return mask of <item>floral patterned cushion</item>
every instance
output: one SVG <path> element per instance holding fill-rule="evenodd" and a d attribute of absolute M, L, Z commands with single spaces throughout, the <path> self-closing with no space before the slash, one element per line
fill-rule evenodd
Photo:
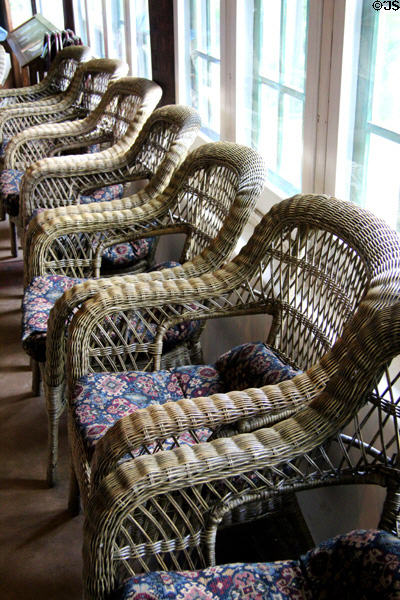
<path fill-rule="evenodd" d="M 97 202 L 110 201 L 122 197 L 123 191 L 123 184 L 115 184 L 103 187 L 93 192 L 89 195 L 80 195 L 80 204 L 87 204 Z"/>
<path fill-rule="evenodd" d="M 190 365 L 177 367 L 171 370 L 176 374 L 184 396 L 188 398 L 207 396 L 217 393 L 223 393 L 227 391 L 225 383 L 222 379 L 220 374 L 216 368 L 212 365 Z"/>
<path fill-rule="evenodd" d="M 200 365 L 180 366 L 167 370 L 152 372 L 100 373 L 86 376 L 80 379 L 75 389 L 73 397 L 73 403 L 75 407 L 75 418 L 84 440 L 89 448 L 101 437 L 108 428 L 124 415 L 143 407 L 150 403 L 163 403 L 169 400 L 177 400 L 181 398 L 192 398 L 231 391 L 237 388 L 232 385 L 232 380 L 226 380 L 219 371 L 217 365 L 221 360 L 220 358 L 215 365 Z M 206 441 L 210 433 L 206 428 L 197 432 L 198 439 Z M 182 437 L 183 443 L 195 443 L 191 434 Z M 281 370 L 283 379 L 288 373 L 286 367 L 282 365 Z M 268 356 L 269 364 L 273 363 L 273 358 L 271 350 Z M 247 368 L 251 371 L 252 365 L 247 362 Z M 238 347 L 233 351 L 238 354 Z M 273 370 L 277 370 L 276 363 Z M 274 378 L 278 378 L 275 372 Z"/>
<path fill-rule="evenodd" d="M 22 178 L 24 174 L 24 171 L 13 169 L 3 169 L 0 174 L 0 194 L 4 200 L 6 212 L 13 216 L 17 216 L 19 212 L 19 195 Z"/>
<path fill-rule="evenodd" d="M 155 237 L 150 237 L 137 240 L 131 243 L 122 243 L 111 246 L 106 249 L 102 255 L 102 259 L 105 267 L 110 267 L 114 266 L 123 267 L 128 267 L 133 265 L 142 259 L 146 258 L 152 250 L 155 243 Z"/>
<path fill-rule="evenodd" d="M 98 439 L 104 435 L 105 431 L 126 414 L 132 413 L 151 404 L 162 404 L 168 401 L 175 401 L 184 398 L 178 379 L 175 374 L 169 371 L 162 370 L 154 372 L 95 373 L 82 377 L 76 385 L 74 390 L 72 402 L 74 417 L 84 440 L 90 448 Z"/>
<path fill-rule="evenodd" d="M 50 312 L 56 301 L 66 290 L 86 280 L 79 278 L 70 278 L 60 275 L 48 275 L 34 278 L 32 282 L 27 287 L 24 293 L 22 308 L 22 343 L 25 351 L 36 360 L 40 362 L 45 361 L 45 352 L 47 325 Z"/>
<path fill-rule="evenodd" d="M 25 290 L 22 305 L 23 316 L 22 321 L 22 342 L 24 350 L 37 361 L 41 362 L 45 361 L 45 352 L 47 325 L 50 312 L 56 301 L 66 290 L 86 280 L 82 278 L 71 278 L 60 275 L 47 275 L 35 278 Z M 177 325 L 166 332 L 165 341 L 165 349 L 170 349 L 179 342 L 186 340 L 195 334 L 200 326 L 199 321 L 191 321 Z M 171 261 L 155 265 L 152 270 L 160 270 L 164 268 L 171 268 L 180 264 Z M 140 321 L 131 321 L 139 332 L 145 328 Z M 145 341 L 151 341 L 152 333 L 148 331 Z"/>
<path fill-rule="evenodd" d="M 296 560 L 249 564 L 241 563 L 216 566 L 197 571 L 167 572 L 152 572 L 132 577 L 117 590 L 109 596 L 109 600 L 165 600 L 175 598 L 181 600 L 315 600 L 335 600 L 342 599 L 365 600 L 378 598 L 394 600 L 400 597 L 400 541 L 384 531 L 369 530 L 357 530 L 326 541 Z"/>
<path fill-rule="evenodd" d="M 3 137 L 3 139 L 1 143 L 0 144 L 0 157 L 4 157 L 6 148 L 8 143 L 10 140 L 10 138 L 7 138 Z"/>
<path fill-rule="evenodd" d="M 250 387 L 261 387 L 267 385 L 278 383 L 283 380 L 290 379 L 301 372 L 284 363 L 269 346 L 261 342 L 243 344 L 235 347 L 221 356 L 216 363 L 216 367 L 230 389 L 243 390 Z"/>

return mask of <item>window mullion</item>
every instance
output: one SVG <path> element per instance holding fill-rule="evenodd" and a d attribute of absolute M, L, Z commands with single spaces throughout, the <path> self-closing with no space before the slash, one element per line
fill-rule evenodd
<path fill-rule="evenodd" d="M 108 23 L 111 23 L 112 16 L 111 13 L 111 3 L 107 2 L 107 0 L 102 0 L 102 5 L 103 27 L 103 31 L 104 49 L 105 57 L 109 57 L 109 44 L 108 27 Z"/>
<path fill-rule="evenodd" d="M 237 0 L 221 0 L 221 17 L 220 21 L 221 31 L 221 67 L 220 71 L 221 99 L 221 139 L 232 141 L 236 141 L 236 65 L 237 43 Z"/>

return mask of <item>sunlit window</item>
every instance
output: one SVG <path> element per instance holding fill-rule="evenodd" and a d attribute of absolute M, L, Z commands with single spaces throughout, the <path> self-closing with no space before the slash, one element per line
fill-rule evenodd
<path fill-rule="evenodd" d="M 121 0 L 88 0 L 84 3 L 79 0 L 74 0 L 74 14 L 77 34 L 81 36 L 83 42 L 91 47 L 94 55 L 101 57 L 119 58 L 129 63 L 131 75 L 151 78 L 150 32 L 147 0 L 132 0 L 128 2 Z"/>
<path fill-rule="evenodd" d="M 398 83 L 400 71 L 400 48 L 399 19 L 393 11 L 373 10 L 369 1 L 363 3 L 357 76 L 357 90 L 352 151 L 352 165 L 350 195 L 351 200 L 363 205 L 380 215 L 390 224 L 400 230 L 399 194 L 400 190 L 399 166 L 400 162 L 400 116 L 398 96 Z"/>
<path fill-rule="evenodd" d="M 63 4 L 63 0 L 36 0 L 37 12 L 42 14 L 47 20 L 61 30 L 65 29 L 64 28 L 64 19 Z"/>
<path fill-rule="evenodd" d="M 31 0 L 14 0 L 9 3 L 10 13 L 13 29 L 17 28 L 20 25 L 33 16 Z"/>
<path fill-rule="evenodd" d="M 288 194 L 300 191 L 302 186 L 303 120 L 305 100 L 305 90 L 308 0 L 283 0 L 272 2 L 265 0 L 255 0 L 253 16 L 253 70 L 252 89 L 247 89 L 248 102 L 251 103 L 251 132 L 248 140 L 265 158 L 268 169 L 269 182 Z"/>
<path fill-rule="evenodd" d="M 218 139 L 220 134 L 220 0 L 185 0 L 185 59 L 184 64 L 186 85 L 184 90 L 185 102 L 198 110 L 202 120 L 203 130 L 213 139 Z"/>

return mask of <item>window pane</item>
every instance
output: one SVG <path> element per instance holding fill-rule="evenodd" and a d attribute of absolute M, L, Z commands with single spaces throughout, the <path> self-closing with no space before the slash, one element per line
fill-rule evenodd
<path fill-rule="evenodd" d="M 126 25 L 123 3 L 123 0 L 108 0 L 107 6 L 108 14 L 111 17 L 107 32 L 108 34 L 108 56 L 111 58 L 119 58 L 126 61 L 125 29 Z"/>
<path fill-rule="evenodd" d="M 86 14 L 84 4 L 81 0 L 73 0 L 73 6 L 75 25 L 75 31 L 77 35 L 81 37 L 84 45 L 88 45 L 87 30 L 87 25 Z"/>
<path fill-rule="evenodd" d="M 305 98 L 305 79 L 307 36 L 308 0 L 254 0 L 243 4 L 245 13 L 240 17 L 244 24 L 252 22 L 251 29 L 246 35 L 247 40 L 238 53 L 238 60 L 243 59 L 243 65 L 239 64 L 239 73 L 241 73 L 242 89 L 237 89 L 238 101 L 237 136 L 240 141 L 251 145 L 264 155 L 268 170 L 268 181 L 286 194 L 290 194 L 301 190 L 301 179 L 303 144 L 303 118 Z M 252 79 L 242 77 L 249 65 L 253 65 Z"/>
<path fill-rule="evenodd" d="M 400 190 L 398 169 L 400 154 L 400 114 L 398 108 L 398 81 L 400 70 L 400 38 L 398 34 L 399 18 L 394 10 L 374 10 L 370 2 L 358 0 L 357 4 L 358 10 L 354 13 L 347 11 L 348 26 L 346 32 L 345 43 L 354 48 L 353 55 L 348 57 L 350 67 L 346 87 L 342 96 L 340 129 L 336 189 L 338 194 L 368 208 L 385 219 L 393 227 L 400 229 L 399 212 L 399 194 Z"/>
<path fill-rule="evenodd" d="M 380 136 L 371 134 L 369 141 L 369 150 L 366 165 L 366 187 L 364 205 L 380 217 L 384 219 L 394 227 L 400 229 L 399 196 L 399 186 L 400 144 L 395 143 Z"/>
<path fill-rule="evenodd" d="M 12 24 L 13 30 L 33 16 L 31 0 L 13 0 L 9 4 Z"/>
<path fill-rule="evenodd" d="M 63 31 L 64 27 L 63 0 L 38 0 L 37 3 L 37 11 L 42 14 L 45 18 L 58 28 Z"/>
<path fill-rule="evenodd" d="M 148 8 L 148 0 L 136 0 L 135 3 L 131 3 L 131 11 L 134 10 L 134 19 L 135 35 L 132 34 L 133 54 L 134 54 L 132 62 L 133 73 L 138 76 L 149 78 L 152 77 L 151 60 L 150 30 Z M 133 31 L 133 25 L 131 27 Z"/>
<path fill-rule="evenodd" d="M 220 0 L 186 0 L 185 5 L 185 65 L 186 95 L 185 102 L 198 110 L 202 120 L 203 129 L 214 139 L 218 139 L 220 130 Z"/>

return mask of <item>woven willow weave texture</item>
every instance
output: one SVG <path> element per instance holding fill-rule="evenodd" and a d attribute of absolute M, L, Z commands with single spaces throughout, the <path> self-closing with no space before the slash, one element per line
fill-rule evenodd
<path fill-rule="evenodd" d="M 68 338 L 69 389 L 84 373 L 133 369 L 146 358 L 155 369 L 162 365 L 162 337 L 166 327 L 188 319 L 266 313 L 274 317 L 267 342 L 278 348 L 305 371 L 291 380 L 272 385 L 147 407 L 121 419 L 98 441 L 91 462 L 84 452 L 70 416 L 70 433 L 75 469 L 81 489 L 90 489 L 91 496 L 85 510 L 92 516 L 86 528 L 85 546 L 96 558 L 96 592 L 113 589 L 114 582 L 134 573 L 158 569 L 193 569 L 215 564 L 215 540 L 219 528 L 285 509 L 296 490 L 347 483 L 379 484 L 388 491 L 379 526 L 396 534 L 400 527 L 398 404 L 396 357 L 400 350 L 400 241 L 398 235 L 369 212 L 349 203 L 322 196 L 299 195 L 275 205 L 257 227 L 249 242 L 231 263 L 202 277 L 158 282 L 115 283 L 84 303 L 71 321 Z M 133 317 L 158 330 L 154 342 L 146 345 L 129 327 Z M 212 433 L 207 443 L 196 443 L 195 430 L 208 427 Z M 193 433 L 193 445 L 179 447 L 179 436 Z M 165 442 L 175 438 L 176 449 L 164 449 Z M 133 459 L 118 464 L 130 452 Z M 112 337 L 118 321 L 119 338 Z"/>

